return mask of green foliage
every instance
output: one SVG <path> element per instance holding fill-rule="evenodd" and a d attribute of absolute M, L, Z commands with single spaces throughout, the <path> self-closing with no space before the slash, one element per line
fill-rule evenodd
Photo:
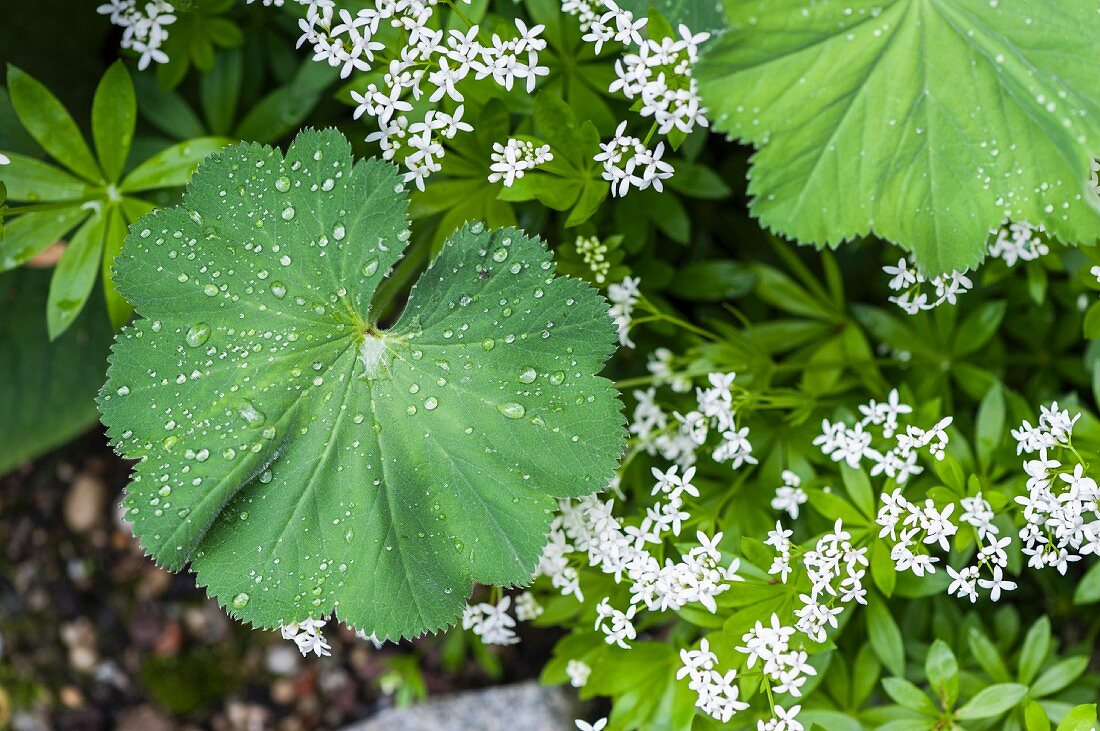
<path fill-rule="evenodd" d="M 0 475 L 80 434 L 94 425 L 97 419 L 94 397 L 101 385 L 110 341 L 110 328 L 100 308 L 88 308 L 65 334 L 51 342 L 39 321 L 49 293 L 49 274 L 43 271 L 21 270 L 0 274 L 0 401 L 3 417 L 0 421 L 0 441 L 5 445 L 0 454 Z"/>
<path fill-rule="evenodd" d="M 610 185 L 603 180 L 599 166 L 592 158 L 600 151 L 600 136 L 592 121 L 579 122 L 574 113 L 560 97 L 544 93 L 536 97 L 533 119 L 536 131 L 542 138 L 527 137 L 523 138 L 538 145 L 548 142 L 555 155 L 553 160 L 516 181 L 512 186 L 501 190 L 499 198 L 506 201 L 537 200 L 553 210 L 568 212 L 564 224 L 567 228 L 582 224 L 594 215 L 610 191 Z"/>
<path fill-rule="evenodd" d="M 169 58 L 169 62 L 157 65 L 156 72 L 157 81 L 166 89 L 174 88 L 184 79 L 192 65 L 201 72 L 210 72 L 214 67 L 217 48 L 236 48 L 244 42 L 245 36 L 238 24 L 227 16 L 235 4 L 235 0 L 177 0 L 173 4 L 173 11 L 178 20 L 172 25 L 163 49 Z"/>
<path fill-rule="evenodd" d="M 580 281 L 556 276 L 546 246 L 514 229 L 489 232 L 478 222 L 454 234 L 413 289 L 401 317 L 389 328 L 380 327 L 370 298 L 403 254 L 407 241 L 406 194 L 394 167 L 374 160 L 353 165 L 349 144 L 336 132 L 303 132 L 284 156 L 270 148 L 246 144 L 212 157 L 196 172 L 180 207 L 158 211 L 137 222 L 117 263 L 117 283 L 144 318 L 122 331 L 100 401 L 109 433 L 123 455 L 140 460 L 125 505 L 145 548 L 160 564 L 177 571 L 189 561 L 200 582 L 237 617 L 264 628 L 329 614 L 381 638 L 408 637 L 449 626 L 461 613 L 473 582 L 515 586 L 531 579 L 556 499 L 601 490 L 620 453 L 623 434 L 615 390 L 596 374 L 611 352 L 612 332 L 605 303 Z"/>
<path fill-rule="evenodd" d="M 136 122 L 136 99 L 129 73 L 121 62 L 114 63 L 104 75 L 95 92 L 92 110 L 93 154 L 71 116 L 53 94 L 33 78 L 14 66 L 8 67 L 8 86 L 14 111 L 30 136 L 66 170 L 25 155 L 10 153 L 11 164 L 4 167 L 3 174 L 9 201 L 27 204 L 10 209 L 6 214 L 14 217 L 0 242 L 0 272 L 20 266 L 68 234 L 71 240 L 53 275 L 46 310 L 47 324 L 51 340 L 69 329 L 83 308 L 101 271 L 109 319 L 117 328 L 130 318 L 131 308 L 118 294 L 110 275 L 110 265 L 121 246 L 126 225 L 153 207 L 139 193 L 184 185 L 196 163 L 227 142 L 221 137 L 200 137 L 163 150 L 134 167 L 128 166 Z"/>
<path fill-rule="evenodd" d="M 801 0 L 730 0 L 726 3 L 729 30 L 712 44 L 697 72 L 716 127 L 758 147 L 752 166 L 752 210 L 765 227 L 805 243 L 832 246 L 874 233 L 911 251 L 924 270 L 933 273 L 973 267 L 983 260 L 988 233 L 1006 219 L 1040 225 L 1064 243 L 1093 244 L 1100 236 L 1100 203 L 1087 181 L 1100 138 L 1100 107 L 1092 90 L 1100 70 L 1100 57 L 1087 52 L 1067 61 L 1066 48 L 1087 48 L 1100 33 L 1100 19 L 1091 0 L 1024 5 L 973 0 L 946 2 L 919 0 L 865 1 L 808 5 Z"/>

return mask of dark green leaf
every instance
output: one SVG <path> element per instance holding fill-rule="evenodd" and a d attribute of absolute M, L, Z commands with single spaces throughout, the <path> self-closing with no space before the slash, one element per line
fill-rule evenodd
<path fill-rule="evenodd" d="M 1022 700 L 1027 692 L 1027 686 L 1015 683 L 1003 683 L 984 688 L 956 712 L 955 717 L 960 720 L 973 720 L 997 717 L 1010 709 Z"/>
<path fill-rule="evenodd" d="M 92 129 L 96 150 L 102 170 L 109 182 L 115 182 L 120 178 L 131 148 L 136 122 L 136 99 L 134 87 L 128 72 L 122 61 L 116 61 L 104 75 L 96 90 L 92 111 Z"/>
<path fill-rule="evenodd" d="M 102 182 L 103 175 L 76 124 L 60 101 L 42 84 L 15 66 L 9 64 L 7 76 L 8 86 L 13 106 L 22 124 L 39 145 L 57 160 L 78 175 L 91 182 Z"/>
<path fill-rule="evenodd" d="M 76 231 L 54 271 L 51 280 L 46 313 L 49 337 L 53 341 L 70 327 L 79 315 L 94 285 L 99 272 L 107 221 L 110 211 L 101 211 L 96 213 Z"/>

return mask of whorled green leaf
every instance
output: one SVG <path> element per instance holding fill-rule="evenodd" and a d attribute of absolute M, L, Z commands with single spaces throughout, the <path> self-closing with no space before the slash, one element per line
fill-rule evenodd
<path fill-rule="evenodd" d="M 752 209 L 765 226 L 804 242 L 830 246 L 873 232 L 911 250 L 922 267 L 931 273 L 973 266 L 983 259 L 988 232 L 1006 218 L 1040 225 L 1063 242 L 1093 244 L 1100 236 L 1100 204 L 1089 183 L 1091 158 L 1100 150 L 1100 98 L 1095 93 L 1100 57 L 1094 50 L 1100 22 L 1094 0 L 1030 3 L 978 0 L 862 0 L 808 3 L 803 0 L 727 0 L 728 31 L 709 46 L 696 72 L 717 128 L 758 146 L 751 173 Z"/>
<path fill-rule="evenodd" d="M 13 220 L 6 226 L 5 237 L 0 242 L 0 272 L 20 266 L 61 238 L 91 214 L 92 208 L 87 206 L 74 205 L 55 210 L 34 212 L 23 215 Z"/>
<path fill-rule="evenodd" d="M 372 323 L 371 297 L 404 251 L 408 239 L 407 196 L 396 169 L 375 159 L 354 164 L 349 144 L 336 132 L 303 132 L 284 156 L 268 147 L 241 145 L 214 155 L 199 167 L 179 207 L 155 212 L 136 223 L 116 264 L 116 284 L 143 317 L 119 335 L 101 400 L 104 421 L 120 453 L 139 462 L 126 500 L 127 514 L 147 551 L 162 565 L 177 570 L 189 562 L 203 585 L 237 617 L 263 627 L 329 614 L 381 638 L 407 637 L 454 623 L 474 582 L 507 585 L 526 583 L 537 564 L 556 499 L 600 490 L 612 473 L 625 438 L 617 395 L 609 381 L 594 375 L 614 349 L 607 303 L 579 280 L 557 276 L 545 245 L 515 229 L 488 231 L 474 223 L 455 233 L 413 289 L 401 318 L 385 330 Z"/>
<path fill-rule="evenodd" d="M 76 320 L 93 288 L 100 269 L 104 240 L 109 218 L 119 214 L 111 209 L 94 213 L 74 234 L 52 275 L 46 311 L 47 328 L 50 339 L 54 340 Z"/>
<path fill-rule="evenodd" d="M 27 131 L 44 150 L 75 173 L 89 181 L 100 182 L 103 177 L 100 168 L 72 117 L 58 99 L 42 84 L 15 66 L 8 65 L 7 80 L 12 104 L 17 115 Z"/>
<path fill-rule="evenodd" d="M 92 110 L 92 128 L 94 141 L 101 168 L 109 181 L 118 181 L 129 154 L 135 130 L 137 111 L 134 86 L 125 65 L 117 60 L 105 73 L 96 90 Z"/>
<path fill-rule="evenodd" d="M 22 202 L 41 202 L 79 199 L 87 193 L 89 187 L 85 182 L 54 166 L 31 157 L 12 153 L 5 153 L 11 164 L 4 166 L 2 178 L 7 187 L 10 200 Z"/>
<path fill-rule="evenodd" d="M 127 194 L 147 190 L 186 185 L 197 163 L 213 152 L 230 143 L 228 138 L 212 136 L 191 139 L 166 148 L 146 160 L 129 173 L 120 184 L 120 189 Z"/>

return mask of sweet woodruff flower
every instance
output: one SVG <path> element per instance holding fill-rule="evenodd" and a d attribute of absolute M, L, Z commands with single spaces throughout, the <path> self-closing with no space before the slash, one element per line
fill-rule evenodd
<path fill-rule="evenodd" d="M 342 79 L 358 73 L 374 72 L 381 78 L 349 94 L 356 105 L 354 118 L 371 117 L 378 126 L 365 140 L 379 145 L 385 158 L 405 165 L 404 180 L 423 190 L 428 176 L 441 170 L 446 150 L 441 142 L 473 128 L 463 121 L 466 80 L 489 80 L 508 91 L 519 85 L 532 94 L 539 79 L 549 74 L 549 68 L 539 64 L 539 52 L 546 48 L 542 25 L 529 25 L 520 19 L 514 20 L 511 34 L 483 33 L 481 26 L 442 29 L 436 13 L 441 4 L 419 0 L 376 0 L 365 7 L 341 7 L 333 0 L 294 0 L 306 10 L 299 24 L 301 35 L 297 44 L 312 49 L 313 59 L 339 69 Z M 431 107 L 418 119 L 410 117 L 417 102 L 439 104 L 449 100 L 456 106 L 450 114 Z M 501 177 L 509 186 L 526 168 L 501 169 Z M 377 38 L 397 38 L 387 45 Z M 273 0 L 264 4 L 283 5 L 282 0 Z"/>
<path fill-rule="evenodd" d="M 112 0 L 96 8 L 99 14 L 108 15 L 111 23 L 124 31 L 120 44 L 122 48 L 132 50 L 139 54 L 138 69 L 143 71 L 152 63 L 167 63 L 170 59 L 161 48 L 168 37 L 167 27 L 177 21 L 172 4 L 163 0 Z"/>
<path fill-rule="evenodd" d="M 308 618 L 301 621 L 281 626 L 280 631 L 283 638 L 294 642 L 303 656 L 313 653 L 318 656 L 330 656 L 331 647 L 324 638 L 322 630 L 326 620 Z"/>
<path fill-rule="evenodd" d="M 489 183 L 502 182 L 505 187 L 510 187 L 528 171 L 542 164 L 554 160 L 549 145 L 536 146 L 533 142 L 512 138 L 504 144 L 494 143 L 491 158 L 490 174 L 488 178 Z"/>

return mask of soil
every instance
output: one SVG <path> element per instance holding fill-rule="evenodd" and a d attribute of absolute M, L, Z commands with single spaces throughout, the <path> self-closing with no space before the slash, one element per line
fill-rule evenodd
<path fill-rule="evenodd" d="M 141 550 L 118 506 L 130 469 L 109 450 L 102 432 L 96 431 L 0 479 L 0 728 L 82 730 L 164 731 L 205 728 L 224 730 L 337 728 L 409 699 L 536 677 L 557 636 L 551 631 L 524 627 L 520 645 L 486 651 L 458 633 L 377 649 L 331 622 L 326 631 L 333 656 L 301 658 L 294 646 L 274 632 L 253 631 L 234 622 L 196 586 L 190 573 L 172 575 L 157 568 Z M 424 687 L 417 687 L 417 663 Z"/>

